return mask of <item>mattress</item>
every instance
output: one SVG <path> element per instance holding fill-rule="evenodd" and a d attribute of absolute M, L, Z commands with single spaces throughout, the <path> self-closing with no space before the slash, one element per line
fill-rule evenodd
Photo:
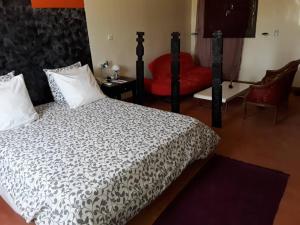
<path fill-rule="evenodd" d="M 41 118 L 28 126 L 13 130 L 0 132 L 0 178 L 2 190 L 6 192 L 7 200 L 28 223 L 34 221 L 37 225 L 98 224 L 104 225 L 113 224 L 120 225 L 124 224 L 165 190 L 182 172 L 189 164 L 196 160 L 205 158 L 213 152 L 219 140 L 215 132 L 205 125 L 193 118 L 127 103 L 109 98 L 105 98 L 91 104 L 75 109 L 70 109 L 66 106 L 52 103 L 36 108 Z"/>

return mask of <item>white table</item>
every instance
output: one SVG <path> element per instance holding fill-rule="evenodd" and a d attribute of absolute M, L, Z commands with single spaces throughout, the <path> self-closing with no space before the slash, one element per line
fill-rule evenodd
<path fill-rule="evenodd" d="M 233 82 L 233 88 L 229 88 L 230 82 L 228 81 L 224 81 L 222 84 L 222 88 L 223 94 L 222 99 L 222 103 L 226 104 L 233 99 L 243 94 L 250 86 L 250 84 L 245 83 Z M 194 94 L 194 98 L 201 99 L 205 100 L 212 101 L 212 87 L 209 88 L 204 90 L 198 93 Z"/>

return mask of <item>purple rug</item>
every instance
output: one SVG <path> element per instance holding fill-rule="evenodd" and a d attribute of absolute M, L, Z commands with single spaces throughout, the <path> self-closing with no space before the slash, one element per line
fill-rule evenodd
<path fill-rule="evenodd" d="M 234 160 L 220 156 L 215 156 L 188 185 L 158 219 L 154 225 L 272 225 L 287 184 L 289 175 L 276 171 L 259 167 Z"/>

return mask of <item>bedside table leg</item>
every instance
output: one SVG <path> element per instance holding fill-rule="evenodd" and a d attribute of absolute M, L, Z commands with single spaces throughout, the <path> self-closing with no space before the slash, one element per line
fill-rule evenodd
<path fill-rule="evenodd" d="M 117 94 L 116 97 L 117 100 L 121 100 L 121 94 Z"/>
<path fill-rule="evenodd" d="M 136 90 L 132 90 L 132 93 L 133 103 L 137 103 L 137 95 Z"/>

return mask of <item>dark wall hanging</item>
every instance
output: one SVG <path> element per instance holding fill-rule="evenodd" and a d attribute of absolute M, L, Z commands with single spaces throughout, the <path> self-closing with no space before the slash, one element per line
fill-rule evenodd
<path fill-rule="evenodd" d="M 0 75 L 13 70 L 19 73 L 23 73 L 29 93 L 34 105 L 37 105 L 49 102 L 53 100 L 46 77 L 42 70 L 44 68 L 53 68 L 62 67 L 80 61 L 84 64 L 88 63 L 92 69 L 92 63 L 88 36 L 85 12 L 83 8 L 47 9 L 42 9 L 32 8 L 30 0 L 0 0 Z"/>
<path fill-rule="evenodd" d="M 212 33 L 218 30 L 222 30 L 224 38 L 242 38 L 249 37 L 247 38 L 255 37 L 256 31 L 257 12 L 258 6 L 258 0 L 205 0 L 205 18 L 204 33 L 204 37 L 212 37 Z"/>

